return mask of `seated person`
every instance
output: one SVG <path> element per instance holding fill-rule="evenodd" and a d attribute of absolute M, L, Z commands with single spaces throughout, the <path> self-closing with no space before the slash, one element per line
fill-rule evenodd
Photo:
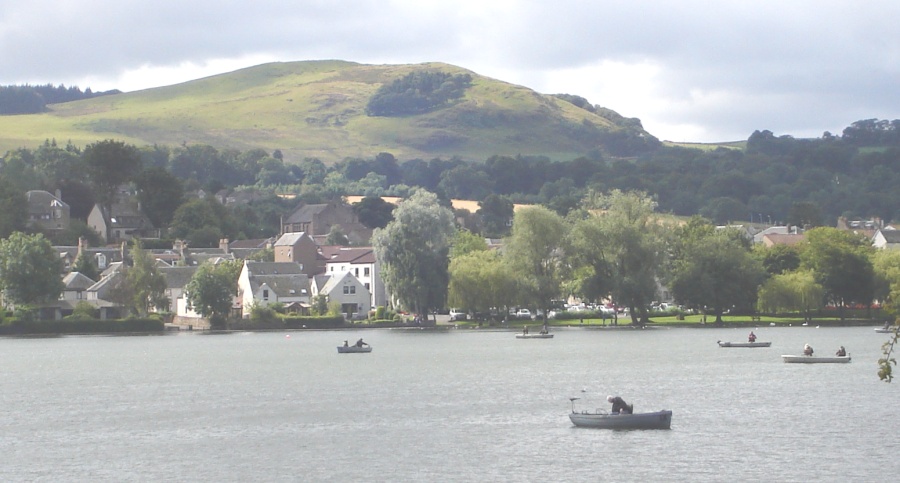
<path fill-rule="evenodd" d="M 837 356 L 842 357 L 846 356 L 846 351 L 844 347 L 845 346 L 840 346 L 840 347 L 836 353 Z"/>
<path fill-rule="evenodd" d="M 348 342 L 349 341 L 345 340 L 343 346 L 344 347 L 348 347 Z"/>
<path fill-rule="evenodd" d="M 752 331 L 749 333 L 748 340 L 751 343 L 755 342 L 757 338 L 755 334 Z"/>
<path fill-rule="evenodd" d="M 633 405 L 628 405 L 621 397 L 617 396 L 610 396 L 606 397 L 608 402 L 612 403 L 611 413 L 616 414 L 632 414 L 633 409 Z"/>
<path fill-rule="evenodd" d="M 805 344 L 803 351 L 803 355 L 810 356 L 812 356 L 814 352 L 812 347 L 808 344 Z"/>
<path fill-rule="evenodd" d="M 362 338 L 360 338 L 356 343 L 356 347 L 363 347 L 364 345 L 368 345 L 368 344 L 364 342 Z"/>

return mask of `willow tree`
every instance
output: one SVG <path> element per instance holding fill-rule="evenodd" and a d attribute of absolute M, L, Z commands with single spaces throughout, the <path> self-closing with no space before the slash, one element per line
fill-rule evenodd
<path fill-rule="evenodd" d="M 449 258 L 448 253 L 455 231 L 452 211 L 439 204 L 435 194 L 420 189 L 408 199 L 400 203 L 393 213 L 394 219 L 385 226 L 374 231 L 372 241 L 376 257 L 382 267 L 382 273 L 386 288 L 399 305 L 418 314 L 427 314 L 445 305 L 449 278 L 448 272 Z"/>
<path fill-rule="evenodd" d="M 448 292 L 448 305 L 477 313 L 487 313 L 493 308 L 503 309 L 505 313 L 515 303 L 517 295 L 517 279 L 510 271 L 499 252 L 490 250 L 476 250 L 451 259 L 449 270 L 450 274 L 450 280 Z"/>
<path fill-rule="evenodd" d="M 590 191 L 581 204 L 591 215 L 578 224 L 573 241 L 582 269 L 589 267 L 588 275 L 593 277 L 594 290 L 608 293 L 615 303 L 629 308 L 633 324 L 645 323 L 648 319 L 647 307 L 657 296 L 657 279 L 663 256 L 662 227 L 654 215 L 656 203 L 644 193 L 614 190 L 606 195 Z"/>
<path fill-rule="evenodd" d="M 775 314 L 781 312 L 799 312 L 803 314 L 806 321 L 811 321 L 812 312 L 819 309 L 824 305 L 825 291 L 824 287 L 815 281 L 815 275 L 809 271 L 795 271 L 778 275 L 774 275 L 761 286 L 758 291 L 757 308 L 760 312 Z"/>
<path fill-rule="evenodd" d="M 546 323 L 546 315 L 551 306 L 551 301 L 560 295 L 567 268 L 564 256 L 568 226 L 562 217 L 547 208 L 537 206 L 519 210 L 515 212 L 512 233 L 505 244 L 504 255 L 513 271 L 520 281 L 521 297 L 525 305 L 542 311 Z"/>

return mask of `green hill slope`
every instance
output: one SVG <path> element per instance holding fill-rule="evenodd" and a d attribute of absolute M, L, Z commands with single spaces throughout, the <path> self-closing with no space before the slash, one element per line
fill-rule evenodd
<path fill-rule="evenodd" d="M 266 64 L 176 85 L 53 105 L 48 113 L 0 117 L 0 152 L 21 147 L 34 148 L 46 139 L 83 145 L 102 139 L 115 139 L 138 145 L 208 144 L 219 148 L 281 150 L 288 162 L 314 156 L 328 163 L 348 157 L 370 157 L 380 152 L 390 152 L 400 159 L 459 156 L 480 161 L 494 154 L 520 154 L 545 155 L 555 159 L 571 159 L 594 149 L 616 151 L 641 149 L 658 142 L 635 121 L 603 109 L 587 110 L 553 96 L 540 94 L 527 88 L 484 77 L 452 65 L 436 63 L 409 65 L 368 65 L 339 61 L 311 61 Z M 364 112 L 369 98 L 383 85 L 420 69 L 472 75 L 472 83 L 462 98 L 447 106 L 425 114 L 396 117 L 370 117 Z"/>

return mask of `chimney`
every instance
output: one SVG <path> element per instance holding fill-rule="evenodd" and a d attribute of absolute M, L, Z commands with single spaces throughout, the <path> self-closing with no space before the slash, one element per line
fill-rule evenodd
<path fill-rule="evenodd" d="M 81 256 L 84 251 L 86 251 L 89 245 L 87 239 L 84 237 L 79 237 L 78 242 L 77 252 L 76 259 Z"/>
<path fill-rule="evenodd" d="M 55 197 L 61 201 L 61 191 L 58 187 L 55 191 Z"/>
<path fill-rule="evenodd" d="M 222 238 L 224 239 L 220 239 L 219 246 L 219 248 L 226 254 L 230 253 L 229 252 L 229 242 L 228 238 Z"/>

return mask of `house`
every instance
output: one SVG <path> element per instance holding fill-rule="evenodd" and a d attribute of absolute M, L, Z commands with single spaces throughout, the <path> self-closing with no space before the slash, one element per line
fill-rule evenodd
<path fill-rule="evenodd" d="M 900 248 L 900 230 L 886 229 L 878 229 L 872 239 L 872 244 L 875 248 L 882 249 L 896 249 Z"/>
<path fill-rule="evenodd" d="M 158 267 L 157 269 L 161 275 L 165 278 L 166 284 L 166 295 L 169 299 L 170 303 L 169 312 L 178 316 L 200 318 L 199 314 L 187 308 L 187 302 L 184 289 L 198 269 L 196 266 L 175 266 L 171 267 Z"/>
<path fill-rule="evenodd" d="M 309 307 L 311 296 L 310 278 L 304 273 L 300 264 L 292 262 L 263 262 L 245 261 L 238 282 L 238 290 L 243 318 L 249 318 L 252 307 L 256 305 L 265 306 L 275 303 L 289 305 L 296 302 L 302 306 Z"/>
<path fill-rule="evenodd" d="M 312 290 L 313 296 L 323 295 L 327 296 L 329 303 L 340 303 L 341 312 L 349 318 L 356 318 L 365 317 L 371 309 L 371 295 L 366 287 L 354 276 L 349 272 L 334 274 L 318 275 L 312 279 Z"/>
<path fill-rule="evenodd" d="M 88 215 L 87 224 L 99 234 L 107 243 L 131 240 L 135 238 L 159 238 L 160 232 L 142 212 L 135 194 L 126 189 L 120 189 L 116 200 L 109 209 L 96 203 Z"/>
<path fill-rule="evenodd" d="M 775 245 L 796 245 L 802 242 L 805 238 L 804 234 L 789 233 L 785 234 L 779 233 L 770 233 L 763 235 L 761 242 L 767 247 L 771 247 Z"/>
<path fill-rule="evenodd" d="M 78 272 L 70 272 L 63 277 L 63 283 L 64 287 L 62 292 L 60 295 L 60 300 L 64 300 L 77 302 L 82 300 L 86 300 L 86 291 L 96 283 L 86 276 Z"/>
<path fill-rule="evenodd" d="M 387 304 L 388 300 L 387 292 L 381 274 L 381 266 L 375 256 L 374 247 L 357 247 L 323 246 L 318 249 L 324 264 L 323 270 L 318 273 L 332 276 L 350 272 L 364 287 L 371 297 L 369 303 L 371 307 L 383 306 Z"/>
<path fill-rule="evenodd" d="M 878 217 L 867 220 L 849 220 L 844 217 L 839 217 L 836 226 L 837 229 L 846 231 L 850 231 L 872 240 L 878 230 L 884 228 L 884 222 Z"/>
<path fill-rule="evenodd" d="M 292 232 L 282 234 L 274 244 L 274 262 L 292 262 L 299 263 L 307 275 L 313 275 L 320 272 L 319 267 L 324 267 L 324 264 L 319 263 L 318 246 L 306 232 Z"/>
<path fill-rule="evenodd" d="M 55 195 L 43 190 L 31 190 L 26 193 L 28 208 L 28 218 L 27 223 L 29 227 L 51 232 L 56 231 L 62 231 L 69 228 L 70 220 L 70 209 L 69 205 L 61 200 L 59 189 Z"/>
<path fill-rule="evenodd" d="M 123 261 L 127 248 L 124 244 L 118 247 L 100 247 L 94 248 L 90 247 L 86 239 L 82 238 L 79 239 L 79 246 L 54 246 L 53 249 L 56 250 L 63 263 L 63 272 L 69 272 L 76 262 L 81 253 L 85 253 L 92 258 L 96 267 L 101 271 L 106 270 L 111 264 Z"/>
<path fill-rule="evenodd" d="M 306 233 L 310 236 L 327 236 L 333 227 L 337 226 L 347 237 L 351 243 L 358 244 L 367 243 L 373 231 L 361 223 L 351 207 L 339 200 L 324 204 L 300 204 L 287 219 L 282 221 L 281 233 Z"/>
<path fill-rule="evenodd" d="M 228 251 L 237 259 L 246 259 L 260 251 L 274 248 L 274 243 L 278 240 L 272 236 L 271 238 L 260 239 L 238 240 L 228 243 Z"/>

